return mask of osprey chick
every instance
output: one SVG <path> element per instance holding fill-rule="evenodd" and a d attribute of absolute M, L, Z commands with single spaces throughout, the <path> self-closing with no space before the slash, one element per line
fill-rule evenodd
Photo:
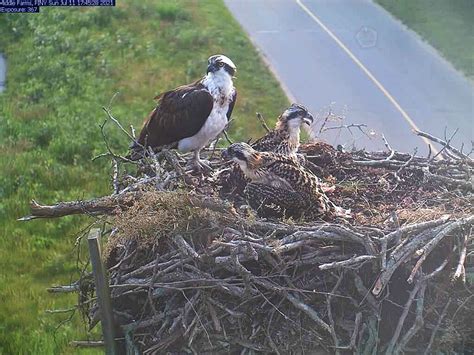
<path fill-rule="evenodd" d="M 317 177 L 298 164 L 292 159 L 284 155 L 267 152 L 258 152 L 246 143 L 234 143 L 222 153 L 224 159 L 232 160 L 237 163 L 247 178 L 251 181 L 246 187 L 244 192 L 247 200 L 251 207 L 255 209 L 259 215 L 266 217 L 299 217 L 303 216 L 310 217 L 336 215 L 349 217 L 348 211 L 334 205 L 325 194 Z"/>
<path fill-rule="evenodd" d="M 278 118 L 275 129 L 271 130 L 264 136 L 252 143 L 251 146 L 254 150 L 262 152 L 272 152 L 284 155 L 294 160 L 294 163 L 301 163 L 301 159 L 296 154 L 300 145 L 300 135 L 301 127 L 305 124 L 309 126 L 313 123 L 313 117 L 306 107 L 298 104 L 294 103 L 286 109 Z M 229 175 L 225 180 L 227 185 L 231 186 L 230 190 L 232 194 L 241 195 L 249 181 L 245 176 L 237 164 L 236 164 L 223 174 Z"/>
<path fill-rule="evenodd" d="M 145 122 L 139 136 L 138 141 L 133 143 L 130 148 L 132 150 L 131 159 L 137 160 L 143 156 L 145 147 L 157 148 L 172 144 L 182 152 L 194 151 L 194 163 L 198 169 L 208 167 L 200 158 L 200 151 L 221 133 L 227 124 L 236 101 L 237 93 L 233 85 L 232 79 L 236 71 L 236 66 L 229 58 L 223 55 L 213 55 L 208 60 L 207 74 L 201 79 L 191 84 L 185 85 L 164 93 L 156 97 L 159 101 L 157 106 L 151 113 Z"/>
<path fill-rule="evenodd" d="M 271 152 L 283 154 L 288 156 L 296 154 L 300 144 L 300 133 L 301 127 L 304 123 L 309 126 L 313 123 L 314 119 L 310 112 L 304 106 L 294 103 L 284 111 L 278 118 L 275 129 L 271 131 L 250 145 L 256 150 L 263 152 Z"/>

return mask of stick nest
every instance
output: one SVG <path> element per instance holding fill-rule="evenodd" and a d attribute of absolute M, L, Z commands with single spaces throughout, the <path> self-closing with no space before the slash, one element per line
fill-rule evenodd
<path fill-rule="evenodd" d="M 216 172 L 209 176 L 197 176 L 186 170 L 186 159 L 166 150 L 153 154 L 138 164 L 132 174 L 123 168 L 124 158 L 111 154 L 114 165 L 114 195 L 94 200 L 64 203 L 53 206 L 32 205 L 32 215 L 25 218 L 52 217 L 76 213 L 106 215 L 110 228 L 103 231 L 109 238 L 104 253 L 108 265 L 115 322 L 128 350 L 145 353 L 318 353 L 419 353 L 461 351 L 472 348 L 474 307 L 473 288 L 467 272 L 472 264 L 474 214 L 472 210 L 472 159 L 452 152 L 443 159 L 424 158 L 393 151 L 370 153 L 364 151 L 342 152 L 324 143 L 302 145 L 300 152 L 306 155 L 307 167 L 336 190 L 328 196 L 336 205 L 352 211 L 353 219 L 317 220 L 269 220 L 260 218 L 243 205 L 242 197 L 234 195 L 226 174 L 227 163 L 222 162 L 217 151 L 206 152 Z M 80 307 L 92 327 L 101 318 L 94 301 L 90 275 L 86 274 L 80 281 Z"/>
<path fill-rule="evenodd" d="M 474 333 L 471 323 L 474 307 L 472 288 L 466 280 L 466 261 L 472 248 L 472 162 L 461 159 L 436 160 L 398 153 L 341 152 L 324 143 L 302 145 L 301 152 L 307 156 L 307 167 L 336 189 L 329 197 L 336 204 L 352 211 L 353 218 L 349 220 L 263 220 L 241 206 L 242 200 L 233 194 L 225 174 L 225 165 L 216 155 L 209 151 L 210 160 L 218 172 L 211 176 L 196 176 L 186 171 L 184 161 L 169 151 L 159 152 L 137 167 L 141 178 L 118 178 L 118 196 L 134 194 L 133 203 L 115 210 L 110 218 L 113 228 L 105 253 L 110 274 L 111 291 L 116 321 L 130 348 L 146 353 L 221 353 L 301 353 L 306 351 L 379 353 L 422 352 L 431 349 L 454 351 L 467 348 Z M 97 309 L 92 306 L 86 310 L 97 321 Z"/>

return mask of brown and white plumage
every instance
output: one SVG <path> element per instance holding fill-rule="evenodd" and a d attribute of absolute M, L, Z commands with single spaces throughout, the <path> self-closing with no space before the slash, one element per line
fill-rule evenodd
<path fill-rule="evenodd" d="M 309 126 L 313 123 L 313 117 L 309 111 L 304 106 L 294 103 L 283 112 L 278 118 L 275 129 L 271 130 L 264 136 L 255 141 L 251 145 L 255 150 L 263 152 L 273 152 L 289 156 L 296 155 L 297 152 L 300 145 L 300 135 L 301 127 L 305 124 Z"/>
<path fill-rule="evenodd" d="M 164 93 L 158 96 L 158 105 L 151 113 L 145 122 L 138 139 L 131 147 L 132 152 L 131 159 L 138 159 L 143 156 L 144 148 L 150 147 L 154 149 L 167 145 L 173 144 L 182 152 L 195 151 L 195 163 L 201 165 L 199 152 L 222 132 L 231 116 L 236 100 L 237 94 L 232 81 L 236 68 L 230 59 L 222 55 L 216 55 L 209 58 L 208 63 L 207 74 L 201 79 L 191 84 L 185 85 Z"/>
<path fill-rule="evenodd" d="M 249 205 L 257 211 L 259 215 L 267 217 L 299 217 L 304 216 L 308 217 L 327 216 L 332 214 L 341 215 L 342 209 L 334 205 L 325 194 L 318 178 L 310 172 L 290 158 L 281 154 L 266 152 L 258 152 L 246 143 L 234 143 L 223 152 L 223 157 L 237 163 L 250 182 L 246 187 L 244 192 Z"/>
<path fill-rule="evenodd" d="M 301 163 L 301 158 L 296 154 L 300 145 L 300 135 L 301 127 L 305 124 L 309 126 L 313 123 L 313 117 L 306 107 L 295 103 L 286 109 L 278 118 L 275 129 L 269 131 L 266 135 L 251 143 L 251 146 L 254 150 L 262 152 L 272 152 L 281 154 L 295 161 L 295 163 Z M 249 181 L 245 176 L 237 164 L 234 164 L 226 174 L 228 174 L 227 185 L 231 187 L 231 193 L 241 195 Z"/>

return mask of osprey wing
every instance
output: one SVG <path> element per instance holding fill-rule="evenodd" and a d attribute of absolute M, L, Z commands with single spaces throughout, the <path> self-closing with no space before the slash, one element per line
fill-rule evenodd
<path fill-rule="evenodd" d="M 179 87 L 175 90 L 169 91 L 160 96 L 158 106 L 154 109 L 145 123 L 140 134 L 138 141 L 141 145 L 155 147 L 166 145 L 194 135 L 201 129 L 212 110 L 213 106 L 213 97 L 203 85 L 199 83 Z"/>
<path fill-rule="evenodd" d="M 268 133 L 251 144 L 251 145 L 255 150 L 265 152 L 274 152 L 278 146 L 280 144 L 281 140 L 278 134 L 275 130 L 271 130 L 273 131 L 266 132 Z"/>
<path fill-rule="evenodd" d="M 237 99 L 237 92 L 235 88 L 234 91 L 234 92 L 231 100 L 229 104 L 228 110 L 226 115 L 228 120 L 230 119 L 233 111 L 234 106 Z"/>
<path fill-rule="evenodd" d="M 283 188 L 256 183 L 249 183 L 244 190 L 246 200 L 253 209 L 257 211 L 258 215 L 264 217 L 274 217 L 278 218 L 285 217 L 299 217 L 306 212 L 310 204 L 305 195 L 301 193 Z"/>
<path fill-rule="evenodd" d="M 312 194 L 321 192 L 320 182 L 317 176 L 308 171 L 304 167 L 300 166 L 291 159 L 283 156 L 268 165 L 267 170 L 276 176 L 285 180 L 297 191 L 304 192 Z"/>
<path fill-rule="evenodd" d="M 297 193 L 302 194 L 307 205 L 303 214 L 316 216 L 330 213 L 330 211 L 335 211 L 336 206 L 333 204 L 325 194 L 321 186 L 319 179 L 313 174 L 304 168 L 282 162 L 276 161 L 266 168 L 276 177 L 284 179 Z M 296 210 L 299 208 L 297 203 L 291 202 Z M 280 206 L 284 206 L 288 211 L 289 207 L 279 203 Z"/>
<path fill-rule="evenodd" d="M 263 165 L 267 166 L 271 166 L 271 169 L 275 169 L 279 171 L 286 165 L 290 165 L 291 167 L 287 169 L 291 169 L 292 173 L 296 173 L 300 171 L 300 169 L 304 169 L 297 159 L 293 157 L 283 154 L 279 153 L 267 152 L 263 152 L 268 154 L 268 158 L 264 160 Z"/>
<path fill-rule="evenodd" d="M 252 144 L 252 148 L 258 151 L 265 152 L 272 152 L 285 155 L 287 156 L 291 154 L 292 150 L 287 133 L 280 130 L 272 130 L 262 137 L 257 140 Z"/>

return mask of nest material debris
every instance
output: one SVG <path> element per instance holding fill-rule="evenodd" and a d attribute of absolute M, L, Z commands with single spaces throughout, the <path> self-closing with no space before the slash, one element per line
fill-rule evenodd
<path fill-rule="evenodd" d="M 32 205 L 32 213 L 27 219 L 82 213 L 107 216 L 108 229 L 103 229 L 108 238 L 106 253 L 115 320 L 129 350 L 145 353 L 301 353 L 305 352 L 338 353 L 349 351 L 361 353 L 428 353 L 433 350 L 460 351 L 472 348 L 474 304 L 472 284 L 466 278 L 466 268 L 472 264 L 474 214 L 473 210 L 472 159 L 453 154 L 442 160 L 394 152 L 342 152 L 320 142 L 301 146 L 300 152 L 306 155 L 308 167 L 328 184 L 333 184 L 337 187 L 329 197 L 336 204 L 352 211 L 354 218 L 350 220 L 263 220 L 248 210 L 219 176 L 196 176 L 186 171 L 184 159 L 167 150 L 151 155 L 138 166 L 136 174 L 129 174 L 114 164 L 114 195 L 94 200 L 64 203 L 53 206 Z M 89 278 L 85 276 L 73 289 L 81 291 L 80 306 L 93 327 L 100 315 L 92 298 L 94 292 Z M 215 170 L 225 169 L 225 165 L 214 151 L 207 151 Z"/>

